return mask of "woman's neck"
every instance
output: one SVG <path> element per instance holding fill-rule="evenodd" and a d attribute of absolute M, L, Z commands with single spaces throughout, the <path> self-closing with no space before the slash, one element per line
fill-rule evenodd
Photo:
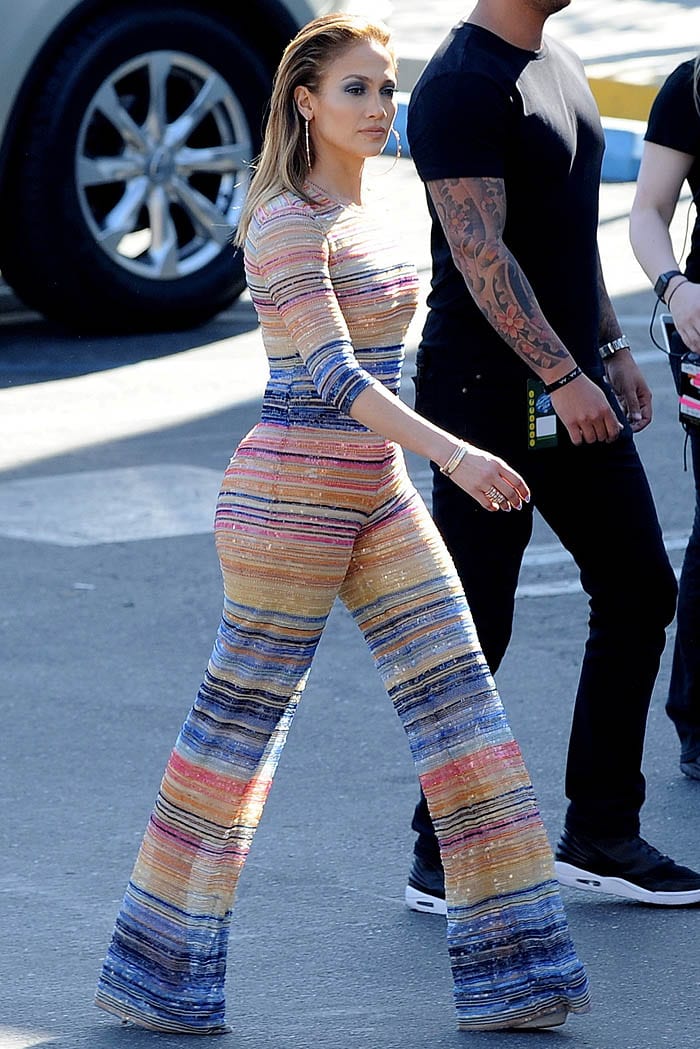
<path fill-rule="evenodd" d="M 320 158 L 314 164 L 308 174 L 308 179 L 331 198 L 342 204 L 353 204 L 362 205 L 362 180 L 364 165 L 364 160 L 356 167 L 351 168 L 347 165 L 333 164 Z"/>

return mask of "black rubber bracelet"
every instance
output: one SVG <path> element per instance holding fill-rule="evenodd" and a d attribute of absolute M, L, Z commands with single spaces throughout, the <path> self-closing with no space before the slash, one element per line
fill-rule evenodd
<path fill-rule="evenodd" d="M 580 367 L 578 365 L 568 373 L 551 383 L 544 386 L 544 390 L 546 394 L 550 394 L 568 384 L 582 374 Z"/>
<path fill-rule="evenodd" d="M 684 283 L 689 283 L 689 279 L 685 276 L 684 279 L 675 286 L 672 290 L 665 303 L 666 307 L 670 309 L 671 301 L 679 287 L 683 286 Z"/>

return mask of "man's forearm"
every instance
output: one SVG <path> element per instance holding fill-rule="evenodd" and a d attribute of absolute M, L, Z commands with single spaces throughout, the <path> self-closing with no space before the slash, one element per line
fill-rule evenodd
<path fill-rule="evenodd" d="M 500 180 L 491 178 L 476 179 L 446 179 L 429 183 L 430 194 L 449 243 L 454 261 L 478 307 L 496 332 L 535 372 L 545 378 L 550 378 L 554 369 L 565 370 L 562 365 L 573 366 L 573 359 L 544 316 L 532 288 L 517 261 L 503 242 L 501 234 L 505 221 L 506 204 Z"/>
<path fill-rule="evenodd" d="M 599 254 L 598 257 L 598 295 L 600 316 L 599 327 L 599 344 L 603 345 L 616 339 L 622 335 L 622 331 L 606 287 Z"/>

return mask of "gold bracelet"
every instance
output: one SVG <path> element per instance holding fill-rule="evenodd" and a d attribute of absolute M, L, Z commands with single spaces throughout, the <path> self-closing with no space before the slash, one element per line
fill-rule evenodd
<path fill-rule="evenodd" d="M 468 451 L 468 445 L 461 441 L 457 447 L 450 456 L 444 465 L 439 467 L 442 474 L 449 476 L 453 473 L 462 461 Z"/>

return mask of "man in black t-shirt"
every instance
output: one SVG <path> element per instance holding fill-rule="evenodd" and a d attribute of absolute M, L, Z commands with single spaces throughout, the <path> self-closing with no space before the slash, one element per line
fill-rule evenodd
<path fill-rule="evenodd" d="M 535 505 L 576 560 L 590 603 L 590 626 L 575 704 L 566 772 L 567 815 L 555 857 L 560 882 L 661 905 L 700 903 L 700 874 L 674 863 L 641 838 L 639 814 L 646 792 L 641 763 L 648 707 L 677 592 L 649 488 L 632 437 L 651 420 L 651 393 L 631 355 L 604 286 L 597 247 L 598 198 L 603 139 L 600 120 L 579 59 L 567 48 L 542 34 L 545 20 L 570 0 L 479 0 L 471 16 L 448 35 L 415 87 L 409 108 L 408 135 L 417 170 L 426 184 L 432 219 L 433 280 L 416 373 L 416 409 L 448 430 L 499 455 L 525 476 L 534 498 L 519 514 L 488 514 L 435 468 L 433 488 L 433 513 L 460 573 L 486 658 L 496 671 L 510 638 L 519 568 L 532 530 L 532 509 Z M 445 913 L 444 888 L 439 851 L 424 797 L 415 811 L 413 826 L 418 833 L 405 901 L 414 909 Z"/>

